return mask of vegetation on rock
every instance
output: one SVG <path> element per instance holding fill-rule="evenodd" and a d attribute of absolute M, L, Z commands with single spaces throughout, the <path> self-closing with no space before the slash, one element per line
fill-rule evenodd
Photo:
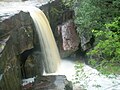
<path fill-rule="evenodd" d="M 104 30 L 93 30 L 93 32 L 96 37 L 97 44 L 91 51 L 87 53 L 90 57 L 89 63 L 93 66 L 94 66 L 103 73 L 106 74 L 120 74 L 120 69 L 119 67 L 120 63 L 119 58 L 120 60 L 120 18 L 117 18 L 116 20 L 109 24 L 105 24 L 106 29 Z"/>
<path fill-rule="evenodd" d="M 87 54 L 89 57 L 89 64 L 101 71 L 105 74 L 120 74 L 120 67 L 119 69 L 120 61 L 119 62 L 120 54 L 120 17 L 120 1 L 118 0 L 63 0 L 65 4 L 75 10 L 75 21 L 77 26 L 77 30 L 80 38 L 84 36 L 85 37 L 89 37 L 92 35 L 96 36 L 95 37 L 95 43 L 94 48 L 87 53 Z"/>

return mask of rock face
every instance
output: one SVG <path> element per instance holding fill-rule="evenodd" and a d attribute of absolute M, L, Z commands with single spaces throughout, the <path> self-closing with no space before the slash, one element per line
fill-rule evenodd
<path fill-rule="evenodd" d="M 60 30 L 62 31 L 60 31 L 62 35 L 63 45 L 63 50 L 77 50 L 78 48 L 79 43 L 79 39 L 75 30 L 75 26 L 73 21 L 71 20 L 62 25 Z M 60 28 L 60 27 L 59 26 L 59 28 Z"/>
<path fill-rule="evenodd" d="M 59 48 L 61 56 L 64 57 L 69 56 L 69 55 L 77 50 L 78 50 L 79 45 L 80 41 L 76 31 L 75 26 L 73 20 L 70 20 L 68 21 L 63 24 L 58 26 L 58 34 L 61 39 L 62 40 L 59 40 L 60 45 Z"/>
<path fill-rule="evenodd" d="M 23 86 L 23 90 L 73 90 L 72 83 L 66 79 L 66 77 L 62 75 L 55 76 L 51 75 L 53 76 L 43 76 L 38 79 L 38 77 L 35 81 L 35 82 L 27 84 Z"/>
<path fill-rule="evenodd" d="M 26 78 L 37 75 L 41 75 L 43 71 L 41 60 L 40 48 L 39 47 L 35 30 L 34 29 L 33 22 L 28 12 L 18 11 L 14 12 L 14 15 L 11 10 L 11 13 L 13 14 L 6 15 L 3 13 L 1 14 L 0 23 L 0 90 L 21 90 L 21 80 L 22 78 Z"/>
<path fill-rule="evenodd" d="M 30 13 L 20 12 L 12 16 L 8 19 L 6 19 L 0 22 L 0 40 L 3 42 L 0 44 L 6 43 L 2 46 L 4 46 L 4 48 L 1 48 L 0 65 L 0 76 L 1 74 L 0 82 L 0 86 L 1 90 L 20 90 L 21 76 L 20 55 L 20 54 L 26 50 L 33 48 L 33 42 L 30 41 L 33 41 L 33 30 L 31 26 L 32 22 L 32 20 L 29 14 Z"/>
<path fill-rule="evenodd" d="M 37 75 L 40 76 L 42 76 L 43 72 L 44 68 L 43 70 L 42 56 L 39 49 L 37 50 L 33 49 L 36 47 L 33 48 L 25 51 L 20 55 L 20 59 L 21 73 L 23 78 L 30 78 Z"/>

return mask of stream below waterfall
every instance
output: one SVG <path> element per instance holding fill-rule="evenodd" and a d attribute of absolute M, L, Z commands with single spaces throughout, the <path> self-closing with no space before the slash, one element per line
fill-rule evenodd
<path fill-rule="evenodd" d="M 90 66 L 86 65 L 83 63 L 81 64 L 84 64 L 84 67 L 81 68 L 83 72 L 80 72 L 81 75 L 79 75 L 80 79 L 79 77 L 79 83 L 73 83 L 77 80 L 75 80 L 75 75 L 76 71 L 74 65 L 75 67 L 76 61 L 75 59 L 62 59 L 61 64 L 57 72 L 56 73 L 48 74 L 44 73 L 45 76 L 52 75 L 65 75 L 69 81 L 72 81 L 73 85 L 73 90 L 120 90 L 120 76 L 116 76 L 112 75 L 108 77 L 107 77 L 104 75 L 100 74 L 100 72 L 99 72 L 95 69 L 91 68 Z M 26 79 L 22 81 L 25 82 L 27 81 L 27 83 L 32 82 L 35 80 L 32 78 L 28 78 L 30 79 Z"/>
<path fill-rule="evenodd" d="M 95 69 L 91 68 L 90 66 L 86 65 L 83 63 L 81 63 L 85 65 L 81 68 L 82 70 L 83 71 L 79 73 L 82 74 L 78 76 L 82 78 L 79 78 L 79 83 L 76 84 L 73 84 L 73 88 L 75 88 L 72 90 L 120 90 L 120 76 L 117 76 L 111 75 L 108 77 L 104 75 L 100 74 L 100 72 L 99 72 Z M 74 83 L 75 81 L 75 66 L 74 68 L 76 61 L 75 59 L 63 59 L 61 62 L 61 64 L 57 72 L 52 74 L 43 74 L 46 75 L 65 75 L 69 81 L 72 81 Z"/>

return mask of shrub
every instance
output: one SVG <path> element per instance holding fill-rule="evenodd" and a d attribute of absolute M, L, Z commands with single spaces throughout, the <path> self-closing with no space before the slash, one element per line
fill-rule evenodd
<path fill-rule="evenodd" d="M 90 59 L 89 64 L 92 64 L 90 65 L 94 66 L 103 73 L 106 74 L 112 74 L 110 73 L 116 74 L 120 74 L 119 71 L 120 73 L 120 67 L 119 69 L 120 61 L 120 18 L 117 18 L 116 20 L 109 24 L 105 24 L 106 30 L 93 30 L 93 32 L 96 37 L 96 41 L 98 41 L 97 45 L 94 47 L 95 48 L 86 54 L 89 55 Z"/>

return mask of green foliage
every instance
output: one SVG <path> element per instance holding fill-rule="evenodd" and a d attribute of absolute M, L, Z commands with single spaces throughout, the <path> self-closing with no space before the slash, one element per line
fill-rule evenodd
<path fill-rule="evenodd" d="M 120 74 L 119 71 L 120 73 L 120 67 L 119 69 L 120 61 L 120 18 L 117 18 L 115 21 L 109 24 L 105 24 L 106 30 L 102 30 L 98 31 L 97 30 L 93 30 L 93 34 L 94 33 L 96 37 L 96 41 L 98 41 L 98 44 L 94 47 L 93 51 L 92 49 L 89 53 L 87 53 L 90 57 L 90 61 L 89 63 L 93 66 L 94 66 L 103 73 L 108 74 Z"/>
<path fill-rule="evenodd" d="M 85 37 L 89 37 L 94 33 L 96 37 L 96 42 L 97 44 L 94 49 L 90 52 L 87 54 L 89 55 L 91 60 L 90 59 L 90 64 L 91 64 L 104 73 L 109 73 L 107 74 L 113 73 L 120 72 L 120 67 L 119 69 L 120 61 L 119 62 L 120 54 L 120 18 L 119 18 L 113 22 L 111 21 L 113 21 L 115 17 L 119 17 L 120 15 L 120 0 L 62 0 L 65 2 L 66 6 L 68 6 L 74 9 L 75 13 L 75 22 L 77 26 L 77 31 L 79 34 L 79 36 L 80 38 Z"/>
<path fill-rule="evenodd" d="M 77 25 L 78 28 L 77 29 L 78 32 L 80 37 L 81 37 L 81 34 L 86 32 L 90 32 L 88 33 L 91 34 L 91 30 L 94 29 L 99 29 L 103 28 L 101 29 L 106 28 L 102 26 L 106 23 L 108 23 L 112 21 L 114 17 L 120 16 L 120 0 L 66 0 L 67 5 L 68 5 L 73 8 L 74 8 L 75 12 L 75 21 Z"/>

